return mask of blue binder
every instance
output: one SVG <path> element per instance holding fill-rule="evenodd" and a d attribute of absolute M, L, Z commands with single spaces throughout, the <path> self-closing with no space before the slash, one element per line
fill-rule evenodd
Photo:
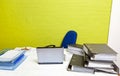
<path fill-rule="evenodd" d="M 24 56 L 24 54 L 21 54 L 19 57 L 14 60 L 10 62 L 0 62 L 0 66 L 12 66 L 19 62 L 19 60 L 23 58 Z"/>
<path fill-rule="evenodd" d="M 0 66 L 0 70 L 15 70 L 26 58 L 25 54 L 24 56 L 23 54 L 22 56 L 18 58 L 14 64 L 8 63 L 12 65 L 3 65 L 5 66 L 1 65 Z"/>
<path fill-rule="evenodd" d="M 21 51 L 9 50 L 11 51 L 7 51 L 7 52 L 0 56 L 0 62 L 14 62 L 14 60 L 16 60 L 20 55 L 25 53 L 25 51 Z"/>

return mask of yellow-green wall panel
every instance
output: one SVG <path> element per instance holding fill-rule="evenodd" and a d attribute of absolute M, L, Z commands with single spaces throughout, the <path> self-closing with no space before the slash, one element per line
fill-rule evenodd
<path fill-rule="evenodd" d="M 109 25 L 111 5 L 111 0 L 64 0 L 1 0 L 0 3 L 0 27 L 1 25 L 0 32 L 0 49 L 5 48 L 13 48 L 19 46 L 35 46 L 33 47 L 40 46 L 44 46 L 50 44 L 54 44 L 58 46 L 60 45 L 63 38 L 65 34 L 68 30 L 73 30 L 77 31 L 78 35 L 77 43 L 81 43 L 80 44 L 88 42 L 91 43 L 107 43 L 107 41 Z"/>

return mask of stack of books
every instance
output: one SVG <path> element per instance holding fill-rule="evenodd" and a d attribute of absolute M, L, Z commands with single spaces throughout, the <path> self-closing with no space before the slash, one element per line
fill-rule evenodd
<path fill-rule="evenodd" d="M 85 61 L 86 59 L 85 67 L 90 68 L 96 69 L 94 70 L 98 72 L 103 72 L 115 74 L 118 74 L 118 69 L 119 71 L 118 67 L 114 64 L 115 59 L 116 61 L 117 53 L 115 51 L 106 44 L 84 44 L 83 46 L 83 50 L 84 50 L 86 54 L 86 58 Z"/>
<path fill-rule="evenodd" d="M 94 74 L 96 72 L 102 72 L 112 74 L 117 74 L 119 73 L 119 69 L 118 67 L 114 62 L 116 59 L 117 53 L 106 44 L 83 44 L 83 50 L 85 54 L 84 55 L 80 55 L 74 54 L 73 55 L 71 59 L 69 64 L 68 65 L 67 71 L 68 69 L 68 71 L 81 72 L 92 73 Z"/>
<path fill-rule="evenodd" d="M 0 56 L 0 69 L 3 70 L 13 70 L 17 68 L 25 59 L 26 58 L 25 53 L 25 51 L 21 50 L 8 50 L 8 51 L 1 55 Z"/>
<path fill-rule="evenodd" d="M 68 71 L 79 72 L 92 73 L 94 73 L 96 71 L 92 68 L 85 67 L 84 63 L 85 65 L 85 60 L 84 62 L 85 58 L 86 57 L 79 55 L 73 54 L 69 64 L 67 68 Z"/>
<path fill-rule="evenodd" d="M 83 48 L 82 45 L 78 44 L 71 44 L 69 45 L 68 46 L 68 51 L 73 54 L 80 55 L 84 55 L 84 52 L 82 48 Z"/>

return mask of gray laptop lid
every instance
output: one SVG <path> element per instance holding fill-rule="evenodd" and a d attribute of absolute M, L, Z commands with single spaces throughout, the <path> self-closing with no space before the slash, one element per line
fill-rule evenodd
<path fill-rule="evenodd" d="M 64 57 L 64 48 L 57 48 L 59 47 L 51 48 L 45 48 L 37 47 L 37 51 L 38 63 L 43 64 L 59 64 L 63 63 Z"/>

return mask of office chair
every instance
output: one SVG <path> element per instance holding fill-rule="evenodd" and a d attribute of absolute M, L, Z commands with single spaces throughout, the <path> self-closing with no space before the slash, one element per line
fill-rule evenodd
<path fill-rule="evenodd" d="M 61 47 L 67 48 L 69 44 L 76 44 L 77 34 L 78 33 L 72 30 L 71 30 L 67 32 L 63 39 L 62 44 L 61 42 Z"/>

